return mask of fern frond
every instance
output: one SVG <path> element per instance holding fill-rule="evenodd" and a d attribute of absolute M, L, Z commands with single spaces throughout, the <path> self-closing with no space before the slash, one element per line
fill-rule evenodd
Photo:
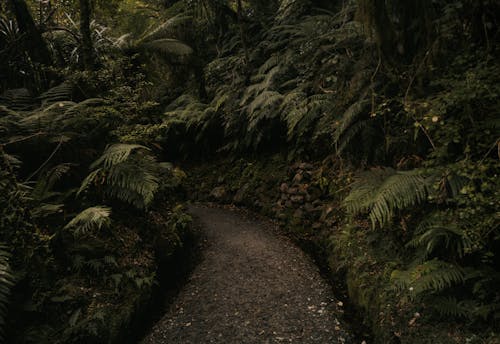
<path fill-rule="evenodd" d="M 100 158 L 95 161 L 91 166 L 95 170 L 88 175 L 83 182 L 77 194 L 79 194 L 88 188 L 93 184 L 100 185 L 104 194 L 135 206 L 140 209 L 144 209 L 148 207 L 153 200 L 156 192 L 159 187 L 159 176 L 160 166 L 152 156 L 148 154 L 149 149 L 141 145 L 131 144 L 116 144 L 108 147 Z M 141 149 L 145 154 L 138 154 L 133 152 Z"/>
<path fill-rule="evenodd" d="M 108 184 L 105 192 L 111 196 L 125 202 L 133 205 L 140 209 L 148 207 L 154 199 L 155 194 L 159 187 L 159 179 L 155 170 L 158 166 L 156 162 L 148 156 L 138 158 L 113 166 L 109 171 L 108 179 L 107 180 Z"/>
<path fill-rule="evenodd" d="M 110 168 L 115 165 L 119 164 L 127 160 L 132 152 L 139 149 L 149 151 L 149 148 L 141 145 L 135 144 L 114 144 L 107 147 L 103 154 L 91 165 L 92 170 L 102 164 L 104 168 Z"/>
<path fill-rule="evenodd" d="M 458 317 L 472 319 L 480 305 L 475 300 L 463 300 L 459 301 L 454 297 L 438 297 L 436 296 L 431 299 L 432 302 L 429 302 L 430 306 L 442 316 L 450 317 Z"/>
<path fill-rule="evenodd" d="M 344 205 L 348 212 L 354 215 L 368 211 L 373 228 L 378 224 L 382 227 L 391 220 L 395 212 L 423 202 L 427 198 L 428 190 L 428 184 L 420 170 L 406 171 L 398 171 L 388 168 L 376 168 L 358 175 L 350 193 L 344 201 Z"/>
<path fill-rule="evenodd" d="M 110 218 L 111 212 L 111 208 L 103 206 L 94 206 L 84 210 L 72 219 L 63 229 L 71 230 L 75 236 L 81 236 L 109 226 L 111 222 Z"/>
<path fill-rule="evenodd" d="M 359 118 L 363 113 L 369 103 L 363 96 L 361 99 L 350 106 L 344 113 L 342 117 L 339 121 L 339 125 L 334 134 L 334 139 L 337 143 L 341 137 L 349 127 L 353 125 Z"/>
<path fill-rule="evenodd" d="M 247 113 L 251 114 L 255 112 L 257 109 L 261 109 L 271 107 L 277 107 L 279 102 L 283 99 L 283 95 L 278 92 L 272 91 L 265 91 L 260 94 L 248 105 L 247 109 Z"/>
<path fill-rule="evenodd" d="M 146 32 L 140 40 L 140 42 L 148 42 L 160 39 L 170 38 L 176 36 L 178 27 L 185 24 L 192 19 L 192 17 L 179 14 L 171 18 L 170 18 L 160 25 L 156 26 L 152 31 Z"/>
<path fill-rule="evenodd" d="M 56 102 L 71 101 L 74 88 L 72 84 L 65 82 L 48 90 L 39 96 L 39 98 L 42 102 L 42 104 L 48 104 Z"/>
<path fill-rule="evenodd" d="M 32 109 L 37 104 L 33 96 L 29 90 L 25 88 L 20 88 L 18 89 L 13 89 L 5 91 L 0 97 L 0 105 L 4 105 L 9 108 L 15 111 L 27 111 Z"/>
<path fill-rule="evenodd" d="M 3 339 L 4 333 L 4 328 L 6 320 L 7 312 L 7 308 L 10 301 L 10 291 L 14 284 L 14 278 L 12 274 L 9 262 L 11 256 L 8 249 L 5 245 L 0 243 L 0 341 L 4 340 Z"/>
<path fill-rule="evenodd" d="M 463 284 L 466 279 L 466 274 L 464 269 L 459 266 L 436 259 L 434 259 L 417 265 L 407 270 L 394 270 L 391 275 L 391 279 L 398 290 L 408 290 L 412 296 L 417 296 L 425 292 L 435 293 L 455 285 Z"/>
<path fill-rule="evenodd" d="M 466 232 L 451 222 L 449 223 L 444 223 L 434 220 L 442 218 L 442 213 L 439 213 L 434 216 L 430 216 L 432 220 L 423 222 L 417 229 L 414 237 L 407 245 L 408 247 L 421 248 L 424 250 L 424 258 L 428 258 L 431 254 L 435 252 L 437 248 L 445 248 L 447 252 L 451 253 L 461 258 L 472 249 L 472 240 L 467 236 Z"/>

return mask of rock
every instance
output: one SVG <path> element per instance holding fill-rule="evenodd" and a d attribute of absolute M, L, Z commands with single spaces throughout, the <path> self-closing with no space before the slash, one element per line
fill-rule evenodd
<path fill-rule="evenodd" d="M 299 173 L 295 174 L 295 175 L 292 181 L 293 185 L 300 184 L 303 179 L 303 175 Z"/>
<path fill-rule="evenodd" d="M 300 184 L 297 189 L 298 190 L 298 194 L 302 195 L 306 195 L 308 192 L 309 184 Z"/>
<path fill-rule="evenodd" d="M 310 186 L 308 189 L 308 193 L 310 194 L 310 200 L 313 201 L 314 201 L 320 198 L 322 194 L 322 192 L 320 188 L 314 186 Z"/>
<path fill-rule="evenodd" d="M 210 193 L 210 197 L 214 198 L 216 200 L 221 201 L 226 199 L 227 195 L 227 193 L 224 187 L 223 186 L 219 186 L 212 189 L 212 191 Z"/>
<path fill-rule="evenodd" d="M 288 184 L 286 183 L 282 183 L 280 187 L 280 191 L 283 193 L 286 193 L 288 190 Z"/>
<path fill-rule="evenodd" d="M 301 219 L 303 216 L 303 211 L 301 209 L 297 209 L 293 214 L 293 217 L 296 219 Z"/>
<path fill-rule="evenodd" d="M 238 204 L 242 204 L 248 192 L 248 190 L 250 187 L 251 186 L 247 183 L 246 183 L 238 190 L 233 198 L 234 203 Z"/>
<path fill-rule="evenodd" d="M 294 203 L 298 204 L 302 204 L 304 201 L 304 196 L 300 195 L 295 195 L 291 197 L 290 200 Z"/>
<path fill-rule="evenodd" d="M 294 187 L 290 188 L 289 188 L 287 192 L 290 195 L 296 195 L 298 193 L 298 189 Z"/>
<path fill-rule="evenodd" d="M 308 163 L 300 163 L 298 167 L 301 169 L 306 170 L 312 170 L 314 168 L 312 164 Z"/>
<path fill-rule="evenodd" d="M 309 203 L 305 203 L 304 208 L 305 211 L 309 213 L 314 212 L 315 210 L 315 208 L 311 203 L 307 202 Z"/>

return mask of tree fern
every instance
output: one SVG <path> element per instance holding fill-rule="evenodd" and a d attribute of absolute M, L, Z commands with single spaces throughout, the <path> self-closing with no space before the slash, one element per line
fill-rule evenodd
<path fill-rule="evenodd" d="M 101 206 L 95 206 L 86 209 L 81 212 L 70 221 L 64 228 L 73 232 L 75 236 L 79 236 L 86 235 L 92 232 L 94 232 L 103 228 L 109 227 L 111 220 L 110 221 L 111 210 L 109 207 Z"/>
<path fill-rule="evenodd" d="M 378 168 L 359 174 L 352 186 L 352 190 L 344 201 L 344 205 L 348 212 L 353 215 L 368 212 L 373 228 L 377 225 L 383 226 L 390 221 L 397 210 L 402 210 L 422 202 L 427 198 L 428 190 L 428 182 L 420 170 L 406 171 L 396 171 L 390 168 Z"/>

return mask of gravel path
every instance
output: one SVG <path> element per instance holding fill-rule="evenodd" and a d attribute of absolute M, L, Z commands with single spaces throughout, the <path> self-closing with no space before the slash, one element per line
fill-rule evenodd
<path fill-rule="evenodd" d="M 201 261 L 163 319 L 158 322 L 143 342 L 145 344 L 176 343 L 352 343 L 337 316 L 339 310 L 330 288 L 320 275 L 318 270 L 305 254 L 284 237 L 278 235 L 272 225 L 245 216 L 238 212 L 225 209 L 196 206 L 189 209 L 205 233 L 207 244 Z"/>

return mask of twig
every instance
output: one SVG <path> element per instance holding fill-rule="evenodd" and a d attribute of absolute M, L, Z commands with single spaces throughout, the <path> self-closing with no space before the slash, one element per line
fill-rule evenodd
<path fill-rule="evenodd" d="M 43 164 L 34 172 L 23 182 L 25 183 L 31 180 L 31 178 L 32 178 L 42 170 L 52 158 L 54 156 L 61 146 L 63 141 L 63 136 L 61 136 L 61 137 L 58 144 L 54 150 Z"/>
<path fill-rule="evenodd" d="M 37 132 L 37 133 L 24 137 L 17 139 L 12 140 L 5 143 L 0 143 L 0 146 L 4 146 L 20 142 L 28 140 L 34 137 L 36 137 L 41 135 L 45 135 L 47 133 L 43 132 Z"/>

